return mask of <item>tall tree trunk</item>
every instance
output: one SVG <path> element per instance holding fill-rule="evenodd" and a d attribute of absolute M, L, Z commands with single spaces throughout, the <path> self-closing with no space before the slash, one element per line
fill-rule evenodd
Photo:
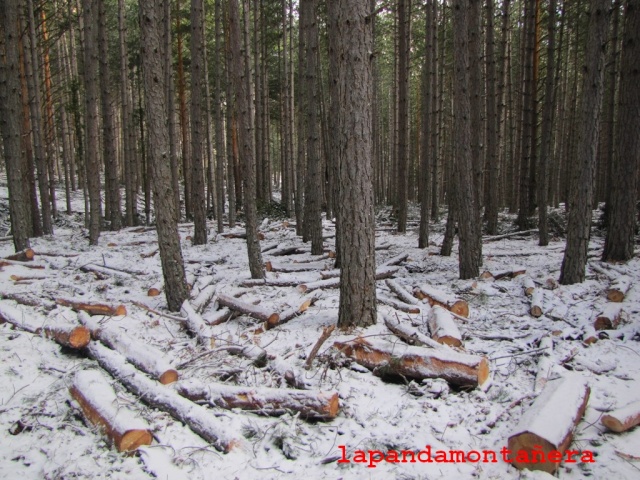
<path fill-rule="evenodd" d="M 457 208 L 459 231 L 459 257 L 460 279 L 466 279 L 478 277 L 481 260 L 481 252 L 479 246 L 480 226 L 478 220 L 478 213 L 474 185 L 471 149 L 471 101 L 469 87 L 469 40 L 466 35 L 468 31 L 468 16 L 470 12 L 464 7 L 462 0 L 456 0 L 452 3 L 453 13 L 454 43 L 454 110 L 455 177 L 457 196 Z"/>
<path fill-rule="evenodd" d="M 84 42 L 84 69 L 85 91 L 85 121 L 87 136 L 87 154 L 86 163 L 87 185 L 90 206 L 89 219 L 89 245 L 97 245 L 100 233 L 101 211 L 100 182 L 99 124 L 98 112 L 99 100 L 99 81 L 98 74 L 99 70 L 98 13 L 98 0 L 83 0 Z"/>
<path fill-rule="evenodd" d="M 408 119 L 409 70 L 409 33 L 411 0 L 398 0 L 398 23 L 399 27 L 398 34 L 399 55 L 398 60 L 398 156 L 397 189 L 398 221 L 398 232 L 402 233 L 406 232 L 408 197 L 409 152 L 408 143 L 409 138 Z"/>
<path fill-rule="evenodd" d="M 318 103 L 318 90 L 317 86 L 318 70 L 317 62 L 318 46 L 317 0 L 303 0 L 301 4 L 301 25 L 305 38 L 305 83 L 303 105 L 307 159 L 304 213 L 305 231 L 312 243 L 311 250 L 312 254 L 321 255 L 323 250 L 321 208 L 321 180 L 322 162 L 319 154 L 318 123 L 317 107 Z"/>
<path fill-rule="evenodd" d="M 483 201 L 484 156 L 483 139 L 483 118 L 482 99 L 483 95 L 482 68 L 481 64 L 482 58 L 482 38 L 481 33 L 482 11 L 482 0 L 470 0 L 467 14 L 468 30 L 470 106 L 471 138 L 470 154 L 472 159 L 474 198 L 478 216 L 477 223 L 480 224 L 480 211 Z"/>
<path fill-rule="evenodd" d="M 369 3 L 358 0 L 329 0 L 329 29 L 336 38 L 336 51 L 338 74 L 338 89 L 340 101 L 338 127 L 339 137 L 338 141 L 341 206 L 338 217 L 342 263 L 340 282 L 340 298 L 338 326 L 344 328 L 376 324 L 375 253 L 375 237 L 373 183 L 371 158 L 372 148 L 371 126 L 372 112 L 372 36 Z"/>
<path fill-rule="evenodd" d="M 545 97 L 542 116 L 541 149 L 537 185 L 537 192 L 539 236 L 539 245 L 544 246 L 548 245 L 547 206 L 548 202 L 548 169 L 550 164 L 551 156 L 553 117 L 553 112 L 555 105 L 554 89 L 555 79 L 555 46 L 556 0 L 550 0 L 548 8 L 547 49 L 547 65 L 545 83 Z"/>
<path fill-rule="evenodd" d="M 30 205 L 29 198 L 23 186 L 23 156 L 21 136 L 22 98 L 18 45 L 20 35 L 19 26 L 19 0 L 5 0 L 3 5 L 0 9 L 0 56 L 4 57 L 0 62 L 0 127 L 2 135 L 9 193 L 9 207 L 14 246 L 16 251 L 21 251 L 29 247 L 29 234 L 30 226 L 28 221 Z"/>
<path fill-rule="evenodd" d="M 164 0 L 164 11 L 165 21 L 164 26 L 165 30 L 164 32 L 166 44 L 166 48 L 168 53 L 165 57 L 165 66 L 168 116 L 170 155 L 170 160 L 172 183 L 177 216 L 176 220 L 178 222 L 181 210 L 180 197 L 180 179 L 178 149 L 178 135 L 176 119 L 175 98 L 175 92 L 173 74 L 172 35 L 171 36 L 172 19 L 171 14 L 172 0 Z"/>
<path fill-rule="evenodd" d="M 186 103 L 186 84 L 184 71 L 183 52 L 183 41 L 180 12 L 181 4 L 181 0 L 176 0 L 176 27 L 175 27 L 177 39 L 177 66 L 178 86 L 179 112 L 182 140 L 182 163 L 183 169 L 184 191 L 185 218 L 192 218 L 192 191 L 191 157 L 189 137 L 187 108 Z"/>
<path fill-rule="evenodd" d="M 168 112 L 165 81 L 166 77 L 164 69 L 165 61 L 163 56 L 168 54 L 163 36 L 164 30 L 162 0 L 146 0 L 140 2 L 141 54 L 143 69 L 146 116 L 148 124 L 149 148 L 148 160 L 151 164 L 158 239 L 168 308 L 172 311 L 178 311 L 188 294 L 179 235 L 177 228 L 174 195 L 172 190 L 171 173 L 168 155 L 169 150 L 168 131 Z"/>
<path fill-rule="evenodd" d="M 191 57 L 191 139 L 192 143 L 191 150 L 191 172 L 185 172 L 185 176 L 191 174 L 192 196 L 191 202 L 194 221 L 194 233 L 192 241 L 194 245 L 205 245 L 207 240 L 205 184 L 205 180 L 203 163 L 204 155 L 203 149 L 205 130 L 204 118 L 207 100 L 205 86 L 206 78 L 204 64 L 205 56 L 204 49 L 203 16 L 203 0 L 191 0 L 191 38 L 190 43 Z"/>
<path fill-rule="evenodd" d="M 29 92 L 29 102 L 31 117 L 31 125 L 38 181 L 44 234 L 53 234 L 51 203 L 49 184 L 49 175 L 45 150 L 43 131 L 43 125 L 41 109 L 42 104 L 39 67 L 40 61 L 40 56 L 38 52 L 35 26 L 36 22 L 34 11 L 33 0 L 27 0 L 28 14 L 27 22 L 29 34 L 29 52 L 24 56 Z"/>
<path fill-rule="evenodd" d="M 109 205 L 109 217 L 111 230 L 119 230 L 121 226 L 120 188 L 118 170 L 118 162 L 116 148 L 116 140 L 114 116 L 111 92 L 109 65 L 106 9 L 105 0 L 99 0 L 99 29 L 100 75 L 101 99 L 103 124 L 103 156 L 105 168 L 106 190 L 108 190 L 106 201 Z"/>
<path fill-rule="evenodd" d="M 215 64 L 219 67 L 216 72 L 214 92 L 215 98 L 214 114 L 215 128 L 216 160 L 216 164 L 217 228 L 218 233 L 222 233 L 224 229 L 223 219 L 224 203 L 224 183 L 225 161 L 225 150 L 224 127 L 222 109 L 223 96 L 221 87 L 222 67 L 220 52 L 223 46 L 221 27 L 221 11 L 220 4 L 221 0 L 215 0 L 215 54 L 214 52 Z"/>
<path fill-rule="evenodd" d="M 432 70 L 433 58 L 435 51 L 433 43 L 433 34 L 431 30 L 433 23 L 433 0 L 428 0 L 425 5 L 425 56 L 422 77 L 422 110 L 421 115 L 422 121 L 421 138 L 420 193 L 420 216 L 419 239 L 418 244 L 419 248 L 427 248 L 429 240 L 429 231 L 431 174 L 432 164 L 434 160 L 431 156 L 433 152 L 431 148 L 432 131 L 433 127 L 432 122 L 432 89 L 433 85 L 432 78 Z"/>
<path fill-rule="evenodd" d="M 567 285 L 584 282 L 592 214 L 593 188 L 597 147 L 598 143 L 599 121 L 603 92 L 604 56 L 607 37 L 609 14 L 609 0 L 590 0 L 589 22 L 582 89 L 580 104 L 580 123 L 578 127 L 577 152 L 573 165 L 573 174 L 571 179 L 567 234 L 567 244 L 563 260 L 560 278 L 560 283 Z"/>
<path fill-rule="evenodd" d="M 500 118 L 497 111 L 497 105 L 501 98 L 496 97 L 496 84 L 500 84 L 496 76 L 496 66 L 494 32 L 494 0 L 487 0 L 486 7 L 487 24 L 486 29 L 486 68 L 487 72 L 486 83 L 487 94 L 486 99 L 486 151 L 487 167 L 489 172 L 487 185 L 486 206 L 485 214 L 487 219 L 487 230 L 490 235 L 496 235 L 498 230 L 499 190 L 499 182 L 500 168 L 498 151 L 499 143 Z"/>
<path fill-rule="evenodd" d="M 231 81 L 234 88 L 234 94 L 239 126 L 238 131 L 239 140 L 242 150 L 244 205 L 246 221 L 247 243 L 249 266 L 252 278 L 264 278 L 264 269 L 257 232 L 256 186 L 255 169 L 255 159 L 253 149 L 253 136 L 249 105 L 250 101 L 249 75 L 246 67 L 247 63 L 243 61 L 243 54 L 248 55 L 247 44 L 243 48 L 240 35 L 240 23 L 237 0 L 229 0 L 229 21 L 231 56 Z"/>
<path fill-rule="evenodd" d="M 640 5 L 632 0 L 625 0 L 624 29 L 620 67 L 620 89 L 617 121 L 617 148 L 614 153 L 612 171 L 610 216 L 603 256 L 604 261 L 626 261 L 633 258 L 635 226 L 636 222 L 636 203 L 638 183 L 638 169 L 640 162 L 640 145 L 638 133 L 640 129 L 640 72 L 638 68 L 638 58 L 640 58 Z"/>

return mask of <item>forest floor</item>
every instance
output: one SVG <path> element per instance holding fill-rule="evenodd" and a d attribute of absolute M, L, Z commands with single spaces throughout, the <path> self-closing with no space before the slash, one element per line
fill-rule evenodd
<path fill-rule="evenodd" d="M 68 390 L 76 372 L 100 368 L 93 359 L 4 322 L 0 328 L 0 478 L 15 479 L 127 478 L 244 479 L 310 478 L 489 479 L 549 478 L 549 474 L 518 471 L 499 456 L 496 463 L 378 463 L 374 469 L 362 463 L 338 463 L 343 449 L 352 461 L 357 450 L 464 450 L 500 450 L 535 399 L 534 383 L 541 359 L 540 340 L 547 335 L 553 339 L 550 376 L 580 375 L 592 390 L 584 417 L 575 430 L 573 448 L 593 452 L 595 463 L 563 463 L 556 478 L 633 479 L 640 476 L 640 427 L 623 434 L 610 433 L 599 421 L 604 412 L 640 399 L 640 312 L 639 259 L 618 266 L 600 263 L 604 235 L 594 228 L 590 246 L 586 282 L 571 286 L 557 285 L 565 240 L 555 236 L 547 247 L 538 247 L 536 233 L 483 241 L 484 270 L 494 272 L 524 270 L 543 292 L 543 316 L 530 316 L 530 300 L 523 292 L 522 275 L 498 280 L 460 281 L 458 277 L 457 242 L 452 257 L 438 256 L 446 218 L 432 225 L 429 249 L 417 249 L 417 209 L 413 207 L 409 233 L 398 236 L 388 222 L 388 210 L 379 211 L 375 245 L 391 245 L 376 252 L 378 265 L 401 253 L 409 253 L 394 278 L 409 289 L 425 283 L 469 302 L 469 320 L 457 321 L 467 352 L 488 357 L 492 377 L 479 389 L 454 389 L 442 380 L 387 382 L 337 354 L 332 343 L 363 336 L 398 342 L 381 320 L 373 327 L 331 334 L 309 371 L 303 369 L 304 361 L 325 327 L 337 322 L 339 289 L 318 289 L 319 300 L 299 317 L 270 330 L 254 333 L 261 322 L 243 315 L 210 328 L 217 340 L 228 336 L 263 347 L 270 357 L 266 367 L 255 367 L 250 360 L 214 346 L 210 355 L 177 321 L 140 308 L 134 301 L 166 313 L 165 296 L 148 297 L 147 290 L 162 279 L 155 230 L 130 228 L 101 234 L 99 246 L 89 247 L 82 214 L 59 215 L 53 236 L 31 240 L 41 271 L 8 264 L 0 273 L 0 295 L 30 300 L 37 306 L 19 305 L 5 298 L 0 303 L 19 309 L 25 317 L 53 323 L 61 318 L 77 322 L 77 313 L 55 303 L 60 297 L 125 306 L 128 314 L 101 320 L 127 336 L 159 349 L 177 366 L 181 379 L 287 389 L 278 370 L 269 367 L 277 360 L 300 370 L 311 389 L 339 393 L 340 413 L 331 421 L 306 421 L 290 411 L 276 418 L 237 410 L 209 409 L 229 434 L 242 440 L 241 446 L 223 454 L 167 413 L 150 407 L 110 377 L 120 405 L 149 422 L 154 442 L 130 457 L 119 453 L 96 428 L 86 422 Z M 241 301 L 259 301 L 263 310 L 280 312 L 299 305 L 306 296 L 292 286 L 262 286 L 242 290 L 238 283 L 249 278 L 245 240 L 217 236 L 212 221 L 206 246 L 192 246 L 187 237 L 193 234 L 192 223 L 179 226 L 186 269 L 195 276 L 194 294 L 211 279 L 217 294 L 242 294 Z M 631 277 L 631 287 L 621 305 L 631 322 L 600 335 L 595 343 L 585 345 L 585 330 L 608 303 L 606 292 L 613 280 L 623 275 Z M 263 245 L 303 245 L 293 228 L 279 219 L 262 221 Z M 427 334 L 428 304 L 421 304 L 420 314 L 407 314 L 379 304 L 379 310 Z M 6 180 L 0 180 L 0 237 L 8 231 Z M 319 271 L 292 273 L 268 273 L 268 278 L 291 279 L 298 282 L 320 280 Z M 308 252 L 274 258 L 266 250 L 264 260 L 283 264 L 312 260 Z M 131 272 L 126 275 L 95 274 L 80 269 L 88 263 Z M 0 258 L 14 253 L 11 241 L 1 241 Z M 512 216 L 501 216 L 503 232 L 514 231 Z M 378 292 L 393 297 L 384 281 L 378 281 Z M 216 307 L 215 299 L 201 314 L 207 319 Z M 325 236 L 334 233 L 332 222 L 324 222 Z M 79 195 L 72 205 L 81 212 L 84 203 Z M 335 238 L 326 238 L 326 247 L 333 251 Z M 14 281 L 12 275 L 37 278 Z M 331 259 L 319 259 L 322 263 L 331 268 Z"/>

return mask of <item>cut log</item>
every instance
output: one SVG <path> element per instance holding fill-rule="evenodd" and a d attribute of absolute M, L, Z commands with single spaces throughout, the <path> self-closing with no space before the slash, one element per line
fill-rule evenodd
<path fill-rule="evenodd" d="M 159 296 L 163 290 L 164 286 L 163 282 L 157 282 L 148 289 L 147 294 L 148 296 L 153 297 Z"/>
<path fill-rule="evenodd" d="M 324 279 L 326 273 L 327 279 L 301 284 L 297 286 L 298 292 L 303 293 L 310 292 L 318 289 L 333 288 L 338 288 L 340 284 L 340 270 L 331 270 L 324 272 L 319 272 Z M 376 280 L 381 280 L 393 276 L 400 269 L 397 267 L 384 267 L 384 266 L 377 269 L 375 275 Z"/>
<path fill-rule="evenodd" d="M 208 312 L 202 316 L 203 319 L 208 325 L 213 326 L 221 324 L 229 320 L 232 316 L 232 312 L 229 308 L 225 307 L 220 309 L 213 312 Z"/>
<path fill-rule="evenodd" d="M 625 275 L 621 275 L 614 280 L 610 286 L 607 292 L 607 299 L 613 302 L 619 303 L 623 301 L 626 295 L 632 284 L 632 279 Z"/>
<path fill-rule="evenodd" d="M 71 258 L 80 256 L 80 254 L 78 253 L 71 253 L 49 252 L 39 251 L 33 253 L 38 256 L 58 257 L 67 258 Z"/>
<path fill-rule="evenodd" d="M 540 349 L 544 349 L 539 357 L 537 367 L 536 376 L 534 382 L 534 392 L 541 392 L 546 385 L 551 375 L 555 362 L 553 358 L 553 340 L 551 336 L 547 335 L 540 340 L 539 345 Z"/>
<path fill-rule="evenodd" d="M 589 397 L 590 390 L 585 381 L 580 375 L 574 374 L 560 379 L 549 381 L 540 395 L 522 417 L 508 440 L 508 448 L 511 452 L 512 465 L 519 469 L 525 469 L 540 470 L 552 473 L 557 470 L 564 455 L 572 440 L 574 430 L 584 414 Z M 548 455 L 553 451 L 559 452 L 557 461 Z M 539 459 L 542 454 L 547 461 L 543 462 L 529 461 L 535 458 Z"/>
<path fill-rule="evenodd" d="M 435 350 L 376 340 L 358 338 L 348 342 L 335 342 L 334 347 L 363 366 L 371 370 L 377 375 L 383 378 L 403 378 L 419 380 L 427 378 L 442 378 L 451 384 L 462 387 L 478 387 L 485 383 L 489 376 L 489 364 L 486 358 L 449 351 Z"/>
<path fill-rule="evenodd" d="M 295 287 L 301 284 L 303 282 L 299 279 L 250 279 L 239 282 L 239 286 L 244 287 L 276 286 L 277 287 Z"/>
<path fill-rule="evenodd" d="M 614 303 L 605 305 L 605 306 L 600 314 L 598 314 L 594 322 L 594 326 L 595 330 L 609 330 L 617 328 L 621 325 L 628 322 L 628 315 L 626 312 L 620 305 Z"/>
<path fill-rule="evenodd" d="M 285 246 L 287 247 L 282 247 L 268 251 L 267 254 L 273 256 L 282 256 L 291 255 L 297 253 L 301 253 L 301 252 L 302 247 L 296 246 Z"/>
<path fill-rule="evenodd" d="M 245 443 L 229 431 L 212 412 L 182 397 L 172 390 L 155 381 L 148 378 L 131 365 L 118 353 L 105 347 L 98 343 L 91 343 L 88 349 L 89 354 L 111 375 L 123 384 L 128 390 L 150 406 L 167 412 L 177 420 L 187 425 L 191 430 L 220 451 L 227 452 L 236 447 L 241 446 Z"/>
<path fill-rule="evenodd" d="M 399 299 L 408 304 L 418 305 L 419 301 L 407 290 L 398 282 L 394 279 L 387 279 L 385 282 L 389 289 L 398 296 Z"/>
<path fill-rule="evenodd" d="M 623 407 L 610 412 L 602 417 L 601 422 L 609 429 L 618 433 L 624 432 L 640 424 L 640 400 Z"/>
<path fill-rule="evenodd" d="M 534 281 L 528 276 L 526 276 L 522 278 L 522 284 L 524 291 L 525 295 L 530 297 L 533 293 L 536 288 Z"/>
<path fill-rule="evenodd" d="M 62 346 L 75 349 L 81 349 L 87 346 L 90 341 L 90 334 L 88 329 L 84 327 L 64 320 L 60 320 L 49 324 L 47 319 L 40 316 L 34 313 L 27 314 L 18 307 L 5 302 L 0 302 L 0 323 L 7 322 L 22 330 L 38 335 L 42 334 L 46 337 L 52 339 Z"/>
<path fill-rule="evenodd" d="M 392 307 L 398 310 L 411 314 L 419 314 L 421 310 L 420 310 L 419 306 L 405 303 L 386 296 L 382 294 L 378 293 L 377 298 L 378 302 Z"/>
<path fill-rule="evenodd" d="M 246 232 L 229 232 L 227 233 L 222 233 L 221 236 L 225 238 L 234 239 L 244 239 L 248 238 Z M 258 232 L 258 239 L 260 240 L 264 240 L 265 238 L 264 234 L 262 232 Z"/>
<path fill-rule="evenodd" d="M 15 275 L 11 275 L 9 278 L 15 282 L 18 282 L 34 280 L 42 280 L 50 278 L 52 278 L 48 275 L 33 275 L 25 276 Z"/>
<path fill-rule="evenodd" d="M 169 384 L 178 380 L 178 373 L 164 353 L 150 345 L 134 339 L 107 322 L 101 322 L 95 317 L 91 317 L 85 312 L 80 312 L 78 316 L 80 320 L 91 332 L 92 336 L 122 355 L 131 363 L 141 370 L 159 381 L 163 384 Z"/>
<path fill-rule="evenodd" d="M 186 317 L 185 320 L 186 325 L 189 331 L 195 335 L 199 343 L 207 348 L 211 348 L 215 342 L 215 337 L 209 326 L 204 321 L 200 315 L 192 307 L 188 300 L 185 300 L 181 307 L 181 313 Z"/>
<path fill-rule="evenodd" d="M 414 289 L 414 295 L 421 300 L 426 299 L 431 306 L 438 305 L 462 317 L 468 318 L 469 314 L 469 308 L 467 302 L 450 295 L 428 285 L 422 285 Z"/>
<path fill-rule="evenodd" d="M 339 398 L 336 392 L 331 393 L 316 391 L 289 390 L 277 388 L 233 386 L 224 384 L 212 383 L 203 384 L 197 381 L 187 381 L 177 384 L 177 391 L 183 396 L 197 402 L 205 402 L 212 406 L 227 409 L 238 409 L 250 411 L 263 415 L 276 416 L 289 412 L 299 412 L 302 418 L 320 420 L 330 420 L 336 417 L 339 411 Z"/>
<path fill-rule="evenodd" d="M 381 266 L 392 266 L 397 265 L 407 260 L 409 256 L 409 254 L 405 252 L 395 256 L 382 263 Z"/>
<path fill-rule="evenodd" d="M 375 251 L 388 250 L 391 246 L 391 244 L 387 243 L 386 244 L 378 245 L 375 246 Z M 392 230 L 395 230 L 396 227 L 393 227 Z"/>
<path fill-rule="evenodd" d="M 510 233 L 500 235 L 485 237 L 483 238 L 483 242 L 492 242 L 516 236 L 523 236 L 532 234 L 539 231 L 537 229 L 533 229 L 529 230 L 523 231 L 518 231 Z"/>
<path fill-rule="evenodd" d="M 103 374 L 96 370 L 85 370 L 77 373 L 70 388 L 70 394 L 79 404 L 85 416 L 91 424 L 98 426 L 107 436 L 119 452 L 133 451 L 142 446 L 151 444 L 153 439 L 151 431 L 147 423 L 125 407 L 120 404 L 115 392 Z"/>
<path fill-rule="evenodd" d="M 270 359 L 268 365 L 268 369 L 283 378 L 286 384 L 293 388 L 301 390 L 307 390 L 310 388 L 302 371 L 279 357 Z"/>
<path fill-rule="evenodd" d="M 486 270 L 480 277 L 481 279 L 492 278 L 495 280 L 507 279 L 511 279 L 526 273 L 526 269 L 518 267 L 517 268 L 506 270 L 491 272 Z"/>
<path fill-rule="evenodd" d="M 5 260 L 11 260 L 25 262 L 33 260 L 35 256 L 35 252 L 31 248 L 27 248 L 27 249 L 20 251 L 8 256 L 4 257 Z"/>
<path fill-rule="evenodd" d="M 91 315 L 120 316 L 126 315 L 127 311 L 125 305 L 120 305 L 113 307 L 105 304 L 91 303 L 68 299 L 57 298 L 56 303 L 70 308 L 76 311 L 85 311 Z"/>
<path fill-rule="evenodd" d="M 423 346 L 433 348 L 438 350 L 447 349 L 447 347 L 437 342 L 408 324 L 402 322 L 391 316 L 383 315 L 384 322 L 388 329 L 405 342 L 410 345 Z"/>
<path fill-rule="evenodd" d="M 128 272 L 103 266 L 99 266 L 91 264 L 88 264 L 81 267 L 80 268 L 81 271 L 89 273 L 98 273 L 104 275 L 112 276 L 116 276 L 122 278 L 130 278 L 134 275 Z M 143 273 L 142 271 L 138 273 Z"/>
<path fill-rule="evenodd" d="M 297 317 L 303 313 L 318 300 L 318 296 L 313 295 L 306 298 L 302 302 L 299 307 L 294 307 L 286 310 L 280 313 L 277 322 L 266 321 L 263 326 L 264 330 L 268 330 L 280 325 L 284 324 Z"/>
<path fill-rule="evenodd" d="M 41 270 L 46 268 L 45 265 L 35 263 L 34 261 L 24 262 L 6 259 L 0 259 L 0 267 L 7 266 L 20 266 L 31 269 L 39 269 Z"/>
<path fill-rule="evenodd" d="M 279 322 L 279 314 L 260 306 L 256 306 L 227 295 L 221 294 L 218 297 L 218 303 L 223 306 L 225 306 L 233 310 L 270 324 L 275 325 Z"/>
<path fill-rule="evenodd" d="M 250 342 L 248 343 L 242 343 L 238 337 L 232 334 L 229 334 L 226 339 L 221 341 L 222 345 L 219 348 L 226 350 L 231 354 L 244 357 L 250 360 L 256 367 L 263 368 L 267 363 L 268 357 L 266 351 L 261 347 Z"/>
<path fill-rule="evenodd" d="M 596 331 L 594 327 L 590 325 L 586 325 L 583 329 L 582 339 L 582 343 L 586 346 L 590 345 L 598 341 L 598 336 Z"/>
<path fill-rule="evenodd" d="M 217 290 L 217 286 L 210 284 L 201 290 L 195 298 L 191 302 L 192 306 L 198 313 L 202 313 L 207 307 L 211 302 Z"/>
<path fill-rule="evenodd" d="M 429 313 L 428 320 L 428 324 L 432 339 L 441 344 L 445 344 L 455 347 L 462 347 L 462 341 L 460 332 L 450 312 L 444 308 L 438 305 L 434 305 Z"/>
<path fill-rule="evenodd" d="M 23 305 L 35 307 L 41 307 L 46 310 L 49 311 L 56 307 L 55 303 L 46 299 L 39 297 L 32 293 L 12 293 L 2 292 L 0 295 L 1 299 L 13 300 L 17 303 Z"/>
<path fill-rule="evenodd" d="M 309 271 L 320 271 L 326 269 L 326 264 L 321 262 L 296 263 L 290 264 L 280 264 L 273 262 L 269 261 L 265 263 L 265 269 L 270 272 L 276 272 L 291 273 Z"/>
<path fill-rule="evenodd" d="M 531 295 L 531 299 L 530 314 L 534 317 L 539 318 L 544 312 L 543 308 L 544 294 L 542 288 L 534 288 L 534 289 Z"/>
<path fill-rule="evenodd" d="M 276 242 L 274 242 L 261 247 L 261 252 L 264 253 L 277 248 L 279 244 Z"/>

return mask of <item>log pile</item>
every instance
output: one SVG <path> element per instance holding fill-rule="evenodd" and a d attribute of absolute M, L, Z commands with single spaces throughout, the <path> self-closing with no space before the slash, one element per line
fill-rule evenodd
<path fill-rule="evenodd" d="M 487 380 L 489 376 L 489 365 L 487 359 L 479 356 L 463 354 L 451 351 L 434 350 L 377 340 L 359 338 L 348 342 L 335 342 L 333 347 L 383 378 L 402 378 L 420 380 L 428 378 L 442 378 L 451 384 L 461 387 L 474 387 L 482 386 Z"/>
<path fill-rule="evenodd" d="M 519 469 L 529 468 L 554 473 L 558 468 L 563 455 L 571 443 L 574 430 L 584 414 L 589 397 L 590 390 L 585 381 L 580 375 L 575 374 L 548 382 L 544 389 L 529 409 L 524 414 L 508 440 L 508 449 L 512 452 L 518 452 L 520 460 L 514 454 L 512 465 Z M 529 460 L 534 456 L 536 451 L 541 451 L 546 459 L 550 458 L 549 453 L 554 451 L 561 452 L 560 457 L 555 461 L 535 462 L 523 461 L 522 452 L 526 453 Z"/>
<path fill-rule="evenodd" d="M 153 439 L 149 425 L 125 407 L 120 405 L 115 392 L 106 378 L 98 370 L 85 370 L 77 373 L 69 390 L 71 395 L 79 405 L 84 415 L 90 423 L 99 427 L 107 436 L 119 452 L 126 452 L 135 450 L 141 446 L 150 445 Z"/>

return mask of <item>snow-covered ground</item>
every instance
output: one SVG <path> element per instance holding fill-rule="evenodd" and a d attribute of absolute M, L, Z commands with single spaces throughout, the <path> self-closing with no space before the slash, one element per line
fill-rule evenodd
<path fill-rule="evenodd" d="M 543 354 L 539 342 L 544 336 L 552 336 L 553 352 L 546 361 L 553 379 L 570 372 L 583 378 L 592 390 L 585 415 L 575 431 L 572 449 L 593 452 L 595 462 L 564 464 L 555 476 L 567 479 L 640 478 L 640 428 L 620 435 L 606 431 L 599 421 L 603 413 L 640 399 L 640 354 L 638 314 L 640 303 L 638 258 L 625 265 L 605 265 L 599 259 L 604 238 L 596 231 L 590 245 L 587 279 L 583 284 L 568 286 L 557 285 L 565 239 L 555 237 L 547 248 L 538 247 L 536 235 L 510 237 L 483 243 L 484 269 L 493 272 L 523 269 L 543 292 L 543 315 L 536 319 L 529 314 L 530 300 L 523 292 L 522 276 L 491 281 L 459 281 L 456 249 L 451 257 L 438 256 L 445 223 L 433 224 L 429 250 L 418 250 L 416 229 L 400 236 L 384 225 L 384 212 L 380 214 L 376 245 L 391 244 L 389 249 L 377 251 L 377 264 L 406 251 L 409 255 L 394 278 L 409 289 L 424 283 L 468 301 L 471 312 L 468 321 L 457 321 L 467 352 L 488 357 L 492 378 L 480 389 L 458 390 L 439 380 L 388 383 L 336 353 L 331 344 L 369 335 L 390 342 L 400 342 L 381 322 L 369 328 L 334 333 L 323 346 L 311 370 L 303 370 L 304 361 L 324 328 L 337 321 L 338 289 L 319 290 L 320 299 L 302 315 L 281 326 L 256 334 L 260 322 L 243 315 L 211 328 L 221 341 L 232 335 L 242 343 L 260 345 L 270 355 L 266 367 L 256 367 L 247 359 L 213 347 L 211 355 L 178 321 L 149 312 L 133 303 L 139 301 L 158 311 L 166 311 L 164 296 L 147 297 L 147 289 L 162 280 L 155 231 L 130 229 L 102 233 L 99 247 L 89 247 L 80 214 L 59 216 L 53 237 L 34 239 L 35 261 L 46 268 L 37 271 L 9 264 L 0 271 L 0 295 L 17 294 L 41 306 L 24 306 L 5 299 L 0 302 L 20 309 L 26 317 L 52 323 L 61 318 L 76 322 L 77 313 L 54 302 L 58 297 L 125 306 L 128 314 L 103 320 L 124 335 L 159 349 L 178 367 L 180 378 L 258 387 L 288 387 L 272 365 L 275 361 L 297 367 L 313 389 L 340 393 L 340 414 L 330 422 L 306 421 L 292 413 L 273 418 L 235 410 L 210 409 L 210 413 L 242 446 L 223 454 L 165 412 L 151 408 L 113 379 L 120 408 L 128 408 L 150 425 L 155 441 L 131 457 L 118 453 L 95 427 L 87 424 L 68 390 L 77 371 L 100 368 L 93 359 L 5 323 L 0 328 L 0 479 L 130 478 L 204 479 L 337 478 L 495 479 L 548 478 L 548 474 L 519 472 L 498 454 L 535 398 L 534 383 Z M 215 235 L 215 224 L 211 222 L 209 243 L 195 248 L 187 238 L 193 231 L 192 224 L 179 225 L 186 268 L 198 278 L 211 275 L 218 294 L 238 294 L 241 281 L 249 278 L 245 241 Z M 426 450 L 496 451 L 499 459 L 494 463 L 379 463 L 373 468 L 355 462 L 357 451 Z M 632 278 L 632 286 L 622 306 L 631 322 L 592 344 L 583 344 L 583 330 L 608 303 L 605 292 L 613 279 L 624 274 Z M 240 299 L 279 312 L 299 306 L 304 297 L 295 287 L 265 286 L 250 288 Z M 262 223 L 263 245 L 303 245 L 293 229 L 277 219 Z M 406 314 L 380 304 L 379 311 L 394 316 L 426 333 L 427 304 L 423 304 L 420 314 Z M 269 273 L 267 277 L 308 281 L 320 279 L 319 272 Z M 126 276 L 100 275 L 80 270 L 87 263 L 131 272 Z M 305 253 L 274 259 L 266 251 L 263 259 L 287 264 L 312 258 Z M 11 241 L 0 242 L 0 258 L 14 253 Z M 0 203 L 7 205 L 7 191 L 5 182 L 0 187 Z M 379 292 L 395 298 L 383 280 L 379 282 Z M 11 275 L 41 278 L 15 282 Z M 333 223 L 324 221 L 325 234 L 333 233 Z M 215 302 L 202 313 L 205 318 L 216 308 Z M 503 218 L 503 228 L 510 229 L 510 219 Z M 351 463 L 337 463 L 344 453 Z M 76 197 L 74 206 L 81 210 L 83 202 Z M 331 259 L 319 259 L 329 268 Z M 333 250 L 333 237 L 325 245 Z"/>

